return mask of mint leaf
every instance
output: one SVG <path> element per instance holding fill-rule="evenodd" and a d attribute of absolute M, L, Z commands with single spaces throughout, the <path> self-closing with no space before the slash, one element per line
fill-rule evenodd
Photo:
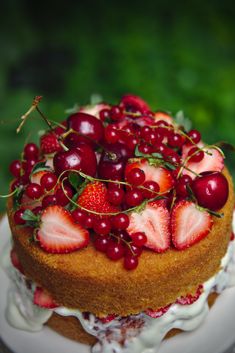
<path fill-rule="evenodd" d="M 39 216 L 36 216 L 31 210 L 27 209 L 26 209 L 23 214 L 22 217 L 25 221 L 38 222 L 39 220 Z"/>

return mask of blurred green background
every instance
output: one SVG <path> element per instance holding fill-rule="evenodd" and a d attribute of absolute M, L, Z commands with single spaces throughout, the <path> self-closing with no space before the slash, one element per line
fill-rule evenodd
<path fill-rule="evenodd" d="M 45 128 L 43 123 L 36 114 L 20 134 L 16 135 L 15 130 L 19 122 L 19 118 L 29 107 L 35 95 L 43 95 L 42 109 L 50 119 L 59 120 L 65 117 L 65 109 L 72 106 L 76 103 L 83 104 L 87 103 L 92 93 L 100 93 L 106 101 L 117 102 L 122 94 L 129 93 L 140 95 L 150 103 L 153 109 L 166 109 L 174 113 L 182 109 L 193 122 L 194 127 L 201 130 L 204 138 L 209 142 L 225 140 L 235 144 L 235 20 L 235 7 L 231 1 L 199 1 L 185 3 L 169 1 L 95 1 L 39 2 L 20 0 L 10 0 L 0 2 L 0 112 L 1 116 L 0 135 L 0 182 L 0 194 L 7 193 L 9 178 L 8 166 L 10 161 L 18 157 L 26 139 L 37 141 L 37 130 Z M 229 153 L 227 161 L 235 175 L 235 158 Z M 4 210 L 4 199 L 0 204 L 0 210 Z"/>

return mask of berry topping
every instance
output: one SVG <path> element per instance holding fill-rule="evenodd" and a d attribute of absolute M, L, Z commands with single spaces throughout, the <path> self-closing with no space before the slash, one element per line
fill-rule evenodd
<path fill-rule="evenodd" d="M 200 285 L 197 290 L 195 294 L 194 295 L 190 294 L 186 295 L 188 296 L 178 298 L 176 302 L 177 304 L 184 305 L 190 305 L 194 303 L 200 296 L 202 293 L 203 287 L 204 286 Z"/>
<path fill-rule="evenodd" d="M 137 96 L 129 94 L 127 94 L 123 96 L 121 100 L 121 106 L 123 106 L 124 107 L 126 111 L 131 111 L 136 112 L 134 111 L 139 111 L 142 113 L 149 112 L 150 110 L 150 109 L 147 103 L 141 98 Z"/>
<path fill-rule="evenodd" d="M 228 181 L 222 173 L 218 172 L 212 173 L 207 173 L 200 176 L 195 179 L 194 180 L 191 186 L 193 193 L 197 200 L 199 205 L 213 211 L 216 211 L 222 208 L 225 204 L 228 198 L 229 190 Z"/>
<path fill-rule="evenodd" d="M 212 218 L 210 214 L 204 210 L 200 210 L 196 204 L 190 201 L 181 200 L 174 207 L 172 211 L 171 220 L 172 240 L 175 247 L 179 250 L 186 249 L 205 237 L 209 232 L 213 224 Z"/>
<path fill-rule="evenodd" d="M 89 234 L 87 230 L 83 229 L 80 225 L 75 223 L 70 213 L 60 206 L 55 205 L 47 207 L 42 213 L 40 227 L 37 234 L 37 238 L 42 248 L 46 251 L 50 253 L 68 253 L 73 251 L 84 247 L 88 245 L 89 239 Z"/>
<path fill-rule="evenodd" d="M 44 154 L 50 154 L 61 150 L 61 146 L 60 145 L 57 136 L 55 135 L 56 134 L 51 132 L 42 136 L 40 141 L 40 145 L 41 153 Z"/>
<path fill-rule="evenodd" d="M 171 303 L 170 305 L 168 305 L 159 309 L 154 311 L 155 310 L 149 309 L 146 311 L 145 312 L 147 315 L 153 318 L 158 318 L 165 314 L 169 309 L 171 307 Z"/>
<path fill-rule="evenodd" d="M 58 307 L 58 306 L 53 299 L 50 294 L 40 287 L 36 287 L 36 289 L 34 293 L 34 297 L 33 300 L 34 304 L 47 309 L 52 309 Z"/>
<path fill-rule="evenodd" d="M 157 202 L 152 202 L 146 205 L 146 208 L 140 213 L 133 212 L 130 216 L 130 224 L 127 230 L 130 233 L 131 237 L 133 233 L 139 232 L 143 232 L 147 239 L 145 246 L 157 252 L 163 252 L 169 248 L 170 244 L 170 215 L 168 210 L 163 201 L 155 201 Z"/>

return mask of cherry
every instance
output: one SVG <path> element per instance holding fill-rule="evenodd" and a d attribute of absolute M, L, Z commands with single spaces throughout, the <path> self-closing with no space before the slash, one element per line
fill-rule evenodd
<path fill-rule="evenodd" d="M 117 243 L 113 241 L 110 241 L 107 247 L 106 255 L 111 259 L 111 260 L 116 261 L 123 257 L 124 255 L 124 248 L 122 244 L 121 243 Z"/>
<path fill-rule="evenodd" d="M 123 230 L 127 229 L 130 223 L 129 216 L 123 213 L 116 214 L 118 215 L 113 216 L 112 221 L 112 227 L 117 230 Z"/>
<path fill-rule="evenodd" d="M 106 235 L 110 233 L 111 229 L 111 223 L 109 219 L 96 219 L 94 222 L 93 228 L 96 233 L 100 235 Z"/>
<path fill-rule="evenodd" d="M 72 115 L 68 118 L 68 127 L 78 132 L 82 135 L 87 137 L 92 141 L 99 142 L 102 140 L 104 132 L 104 128 L 102 122 L 90 114 L 79 112 Z"/>
<path fill-rule="evenodd" d="M 16 225 L 23 225 L 27 222 L 22 218 L 25 210 L 21 208 L 22 209 L 17 210 L 14 214 L 14 221 Z"/>
<path fill-rule="evenodd" d="M 42 196 L 43 192 L 43 191 L 42 187 L 38 184 L 34 183 L 30 183 L 26 188 L 25 192 L 28 197 L 34 200 L 37 199 L 38 199 Z"/>
<path fill-rule="evenodd" d="M 21 162 L 19 160 L 15 160 L 10 164 L 9 169 L 11 173 L 14 177 L 19 178 L 21 173 Z"/>
<path fill-rule="evenodd" d="M 145 179 L 145 174 L 143 170 L 139 168 L 133 168 L 127 173 L 126 178 L 127 182 L 132 185 L 137 186 L 138 186 L 144 183 Z"/>
<path fill-rule="evenodd" d="M 53 159 L 54 169 L 56 174 L 59 175 L 65 171 L 74 169 L 79 170 L 91 176 L 95 176 L 96 172 L 97 164 L 96 156 L 90 146 L 84 143 L 80 143 L 77 147 L 67 151 L 60 151 L 56 153 Z"/>
<path fill-rule="evenodd" d="M 57 189 L 56 193 L 55 194 L 57 202 L 58 205 L 65 206 L 70 202 L 69 199 L 69 198 L 71 199 L 73 195 L 73 189 L 67 185 L 64 186 L 64 190 L 61 188 Z"/>
<path fill-rule="evenodd" d="M 133 233 L 130 235 L 133 241 L 133 244 L 138 247 L 141 247 L 145 245 L 147 241 L 147 238 L 144 232 L 135 232 L 137 233 Z"/>
<path fill-rule="evenodd" d="M 124 190 L 121 188 L 117 186 L 115 187 L 113 186 L 112 188 L 108 188 L 107 196 L 110 203 L 117 206 L 121 204 L 124 198 Z"/>
<path fill-rule="evenodd" d="M 55 195 L 46 195 L 42 200 L 42 205 L 43 209 L 49 207 L 47 206 L 55 205 L 57 204 L 57 200 Z"/>
<path fill-rule="evenodd" d="M 190 138 L 195 144 L 199 143 L 201 139 L 201 135 L 199 131 L 197 130 L 190 130 L 188 133 L 188 137 L 190 137 Z M 187 145 L 191 145 L 192 144 L 190 140 L 188 139 L 186 139 L 186 143 Z"/>
<path fill-rule="evenodd" d="M 106 253 L 108 245 L 110 241 L 110 237 L 108 236 L 99 236 L 97 235 L 94 240 L 94 245 L 96 249 L 102 252 Z"/>
<path fill-rule="evenodd" d="M 53 189 L 57 182 L 57 177 L 54 173 L 50 172 L 46 172 L 42 177 L 41 176 L 40 183 L 44 190 L 45 190 L 49 191 Z"/>
<path fill-rule="evenodd" d="M 125 201 L 128 206 L 133 207 L 137 206 L 141 204 L 143 200 L 144 199 L 143 194 L 141 190 L 137 188 L 133 188 L 135 189 L 128 190 L 125 195 Z"/>
<path fill-rule="evenodd" d="M 143 197 L 149 199 L 157 196 L 157 194 L 160 190 L 160 187 L 158 183 L 154 181 L 148 180 L 150 181 L 146 181 L 143 185 L 144 188 L 146 188 L 146 189 L 141 189 L 142 191 Z M 146 190 L 147 188 L 148 190 Z"/>
<path fill-rule="evenodd" d="M 204 151 L 200 150 L 196 147 L 194 147 L 190 149 L 188 153 L 188 158 L 190 155 L 190 160 L 188 161 L 197 163 L 200 162 L 204 157 Z"/>
<path fill-rule="evenodd" d="M 133 256 L 127 255 L 129 256 L 125 256 L 124 261 L 124 265 L 125 269 L 130 270 L 135 270 L 133 269 L 137 268 L 138 264 L 138 258 L 137 256 Z"/>
<path fill-rule="evenodd" d="M 229 189 L 228 182 L 224 175 L 219 172 L 208 172 L 210 173 L 205 173 L 193 180 L 191 187 L 194 194 L 197 200 L 199 205 L 213 211 L 216 211 L 222 208 L 225 204 L 228 198 Z"/>
<path fill-rule="evenodd" d="M 32 143 L 29 143 L 25 145 L 24 150 L 24 157 L 26 160 L 33 159 L 37 159 L 39 154 L 39 149 L 36 144 Z"/>
<path fill-rule="evenodd" d="M 89 139 L 82 135 L 76 134 L 78 133 L 70 132 L 72 133 L 68 134 L 64 140 L 64 145 L 70 149 L 77 147 L 78 147 L 82 144 L 80 143 L 85 143 L 91 146 L 92 149 L 94 145 L 93 142 Z"/>

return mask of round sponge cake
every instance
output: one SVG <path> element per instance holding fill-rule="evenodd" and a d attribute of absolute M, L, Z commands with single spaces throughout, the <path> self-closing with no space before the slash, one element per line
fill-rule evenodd
<path fill-rule="evenodd" d="M 28 241 L 32 235 L 32 229 L 17 227 L 14 222 L 12 211 L 12 199 L 8 203 L 8 210 L 9 220 L 17 253 L 24 269 L 26 276 L 48 291 L 59 305 L 78 309 L 82 312 L 90 312 L 100 317 L 113 313 L 122 316 L 139 313 L 149 308 L 156 310 L 176 301 L 177 298 L 195 292 L 199 285 L 207 280 L 219 270 L 220 262 L 226 251 L 230 239 L 232 218 L 234 203 L 234 194 L 231 176 L 225 168 L 224 173 L 229 183 L 229 197 L 226 204 L 219 212 L 224 213 L 224 217 L 220 218 L 213 217 L 214 224 L 209 234 L 202 240 L 184 251 L 172 249 L 160 254 L 145 250 L 140 259 L 139 266 L 133 271 L 126 271 L 121 263 L 111 261 L 103 254 L 97 251 L 90 245 L 86 248 L 69 254 L 59 255 L 44 252 L 36 243 Z"/>

